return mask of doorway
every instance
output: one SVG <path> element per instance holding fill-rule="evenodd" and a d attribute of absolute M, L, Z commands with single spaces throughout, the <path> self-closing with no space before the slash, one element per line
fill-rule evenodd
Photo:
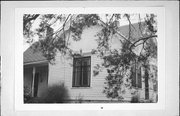
<path fill-rule="evenodd" d="M 39 79 L 39 73 L 38 72 L 36 73 L 35 74 L 34 87 L 34 97 L 37 97 L 38 93 L 38 89 Z"/>

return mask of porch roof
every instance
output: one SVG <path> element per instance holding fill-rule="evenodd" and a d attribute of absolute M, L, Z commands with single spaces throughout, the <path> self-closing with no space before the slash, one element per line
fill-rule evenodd
<path fill-rule="evenodd" d="M 33 45 L 27 49 L 23 54 L 24 59 L 23 57 L 24 61 L 23 60 L 24 64 L 29 63 L 38 62 L 47 61 L 46 56 L 45 58 L 40 50 L 39 51 L 37 47 L 36 50 L 33 46 L 35 45 Z"/>

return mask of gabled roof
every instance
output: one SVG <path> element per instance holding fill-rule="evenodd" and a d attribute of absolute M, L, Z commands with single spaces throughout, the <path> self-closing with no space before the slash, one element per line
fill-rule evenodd
<path fill-rule="evenodd" d="M 142 21 L 141 26 L 137 23 L 133 23 L 131 26 L 131 38 L 132 36 L 135 40 L 141 37 L 143 36 L 141 35 L 146 36 L 148 35 L 143 34 L 144 29 L 145 31 L 145 23 L 143 22 Z M 122 25 L 124 26 L 120 26 L 118 29 L 119 33 L 120 31 L 122 35 L 123 34 L 127 39 L 129 36 L 129 25 Z"/>
<path fill-rule="evenodd" d="M 24 61 L 25 65 L 27 62 L 28 64 L 34 62 L 38 62 L 47 61 L 47 59 L 45 58 L 40 50 L 37 50 L 39 49 L 32 46 L 36 46 L 34 44 L 26 50 L 23 55 L 24 55 Z M 140 31 L 139 30 L 140 27 L 139 27 L 138 23 L 134 23 L 133 26 L 135 28 L 132 28 L 132 35 L 134 39 L 136 39 L 140 37 L 141 35 Z M 127 38 L 129 34 L 129 25 L 123 25 L 125 26 L 120 26 L 118 30 Z"/>
<path fill-rule="evenodd" d="M 34 44 L 26 50 L 23 54 L 24 60 L 24 64 L 28 63 L 37 62 L 47 61 L 47 59 L 45 58 L 40 50 L 35 50 L 35 47 L 32 47 L 36 44 Z"/>

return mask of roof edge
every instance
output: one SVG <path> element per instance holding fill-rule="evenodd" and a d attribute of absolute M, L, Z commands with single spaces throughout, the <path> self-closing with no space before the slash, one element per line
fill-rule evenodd
<path fill-rule="evenodd" d="M 43 60 L 41 61 L 29 62 L 24 63 L 24 65 L 30 65 L 35 64 L 48 63 L 48 60 Z"/>

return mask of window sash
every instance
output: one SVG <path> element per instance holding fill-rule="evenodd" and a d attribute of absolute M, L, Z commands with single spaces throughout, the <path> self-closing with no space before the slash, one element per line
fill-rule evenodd
<path fill-rule="evenodd" d="M 134 87 L 142 88 L 142 74 L 141 74 L 141 67 L 140 67 L 136 69 L 135 65 L 134 65 L 131 67 L 131 79 L 132 79 L 132 85 Z M 137 77 L 136 77 L 136 73 L 137 73 Z M 136 78 L 137 78 L 137 79 Z"/>
<path fill-rule="evenodd" d="M 73 69 L 73 82 L 72 86 L 75 87 L 90 87 L 90 80 L 91 70 L 91 66 L 90 57 L 84 57 L 82 58 L 74 58 Z"/>

